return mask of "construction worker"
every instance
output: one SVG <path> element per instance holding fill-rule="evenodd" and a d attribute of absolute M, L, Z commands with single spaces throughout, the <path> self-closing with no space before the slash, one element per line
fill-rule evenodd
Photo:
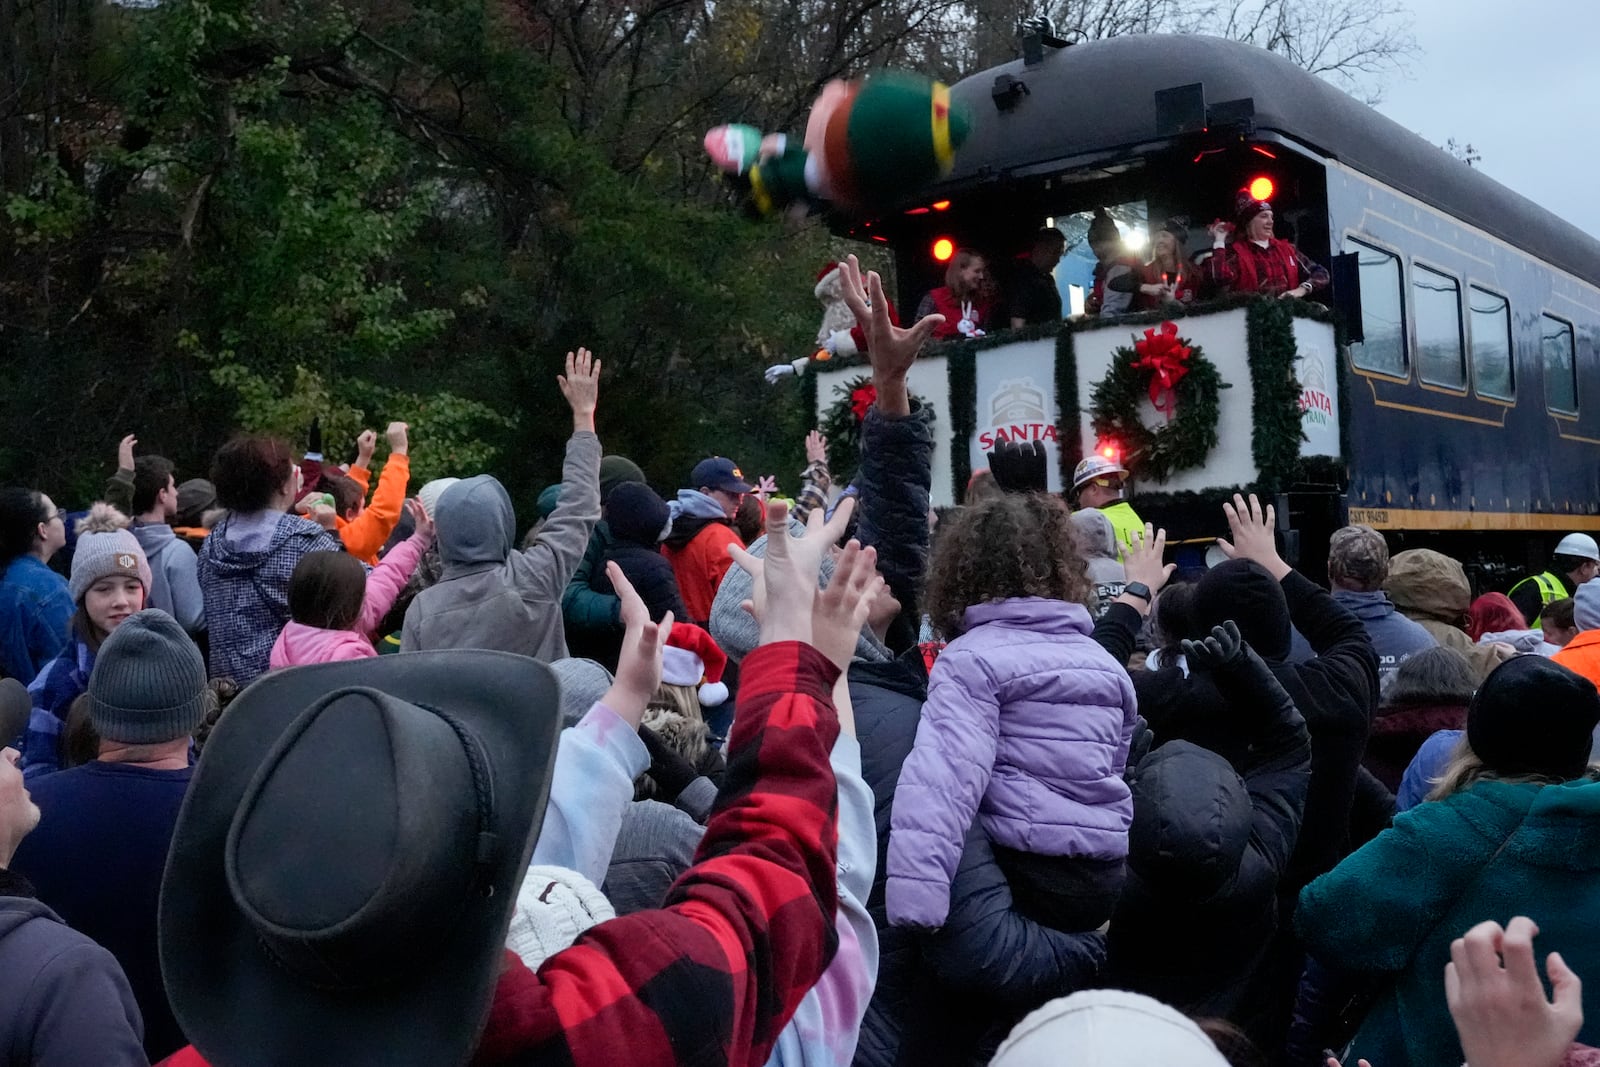
<path fill-rule="evenodd" d="M 1508 595 L 1532 629 L 1539 629 L 1544 606 L 1556 600 L 1575 596 L 1578 587 L 1600 575 L 1600 549 L 1592 535 L 1572 533 L 1564 537 L 1556 547 L 1549 570 L 1527 577 L 1512 587 Z"/>
<path fill-rule="evenodd" d="M 1117 460 L 1096 452 L 1082 460 L 1075 468 L 1072 488 L 1078 508 L 1097 508 L 1103 511 L 1110 520 L 1115 530 L 1120 556 L 1124 547 L 1132 543 L 1131 537 L 1135 532 L 1143 534 L 1144 523 L 1124 497 L 1124 484 L 1129 472 Z"/>

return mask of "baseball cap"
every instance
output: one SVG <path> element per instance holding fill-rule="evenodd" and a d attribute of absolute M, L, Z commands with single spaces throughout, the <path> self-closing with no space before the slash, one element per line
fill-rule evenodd
<path fill-rule="evenodd" d="M 703 486 L 731 493 L 749 493 L 753 487 L 742 479 L 742 473 L 732 460 L 722 457 L 712 457 L 701 461 L 696 465 L 691 474 L 690 484 L 693 488 Z"/>
<path fill-rule="evenodd" d="M 1390 561 L 1387 545 L 1381 533 L 1368 525 L 1357 524 L 1339 528 L 1330 538 L 1329 555 L 1330 569 L 1336 571 L 1344 578 L 1369 590 L 1377 590 L 1388 576 Z"/>

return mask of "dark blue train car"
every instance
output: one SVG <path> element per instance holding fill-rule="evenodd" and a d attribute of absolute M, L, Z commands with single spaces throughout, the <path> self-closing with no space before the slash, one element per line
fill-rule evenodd
<path fill-rule="evenodd" d="M 1198 36 L 1133 36 L 1063 47 L 1035 35 L 1023 59 L 964 79 L 952 93 L 978 120 L 947 181 L 883 217 L 841 225 L 841 232 L 890 245 L 896 253 L 899 301 L 908 309 L 943 276 L 939 239 L 985 250 L 993 261 L 1022 253 L 1044 224 L 1072 230 L 1096 207 L 1109 206 L 1136 240 L 1141 221 L 1184 215 L 1192 222 L 1190 252 L 1206 250 L 1205 223 L 1232 214 L 1235 192 L 1257 178 L 1271 179 L 1280 234 L 1335 271 L 1330 302 L 1339 318 L 1338 382 L 1344 471 L 1329 521 L 1366 521 L 1409 543 L 1429 543 L 1516 569 L 1537 561 L 1561 533 L 1600 529 L 1600 242 L 1275 54 L 1239 43 Z"/>

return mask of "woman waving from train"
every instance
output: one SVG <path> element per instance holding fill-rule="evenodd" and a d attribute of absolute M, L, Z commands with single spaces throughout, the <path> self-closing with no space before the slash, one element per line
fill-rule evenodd
<path fill-rule="evenodd" d="M 1235 228 L 1225 221 L 1214 221 L 1208 229 L 1213 241 L 1213 253 L 1202 266 L 1206 277 L 1216 295 L 1231 293 L 1257 293 L 1285 298 L 1304 298 L 1325 289 L 1329 283 L 1328 271 L 1304 255 L 1290 242 L 1274 236 L 1274 212 L 1269 202 L 1252 197 L 1248 191 L 1242 189 L 1237 197 L 1237 229 L 1231 242 L 1226 238 Z"/>

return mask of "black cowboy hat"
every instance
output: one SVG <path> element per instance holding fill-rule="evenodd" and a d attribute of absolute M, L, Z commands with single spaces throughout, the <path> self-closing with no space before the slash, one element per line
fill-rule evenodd
<path fill-rule="evenodd" d="M 263 677 L 237 697 L 209 739 L 177 821 L 162 888 L 159 914 L 160 956 L 167 993 L 185 1034 L 208 1061 L 233 1067 L 275 1064 L 446 1064 L 467 1062 L 486 1021 L 509 920 L 544 815 L 560 724 L 557 682 L 547 666 L 507 652 L 456 650 L 379 657 L 291 669 Z"/>

